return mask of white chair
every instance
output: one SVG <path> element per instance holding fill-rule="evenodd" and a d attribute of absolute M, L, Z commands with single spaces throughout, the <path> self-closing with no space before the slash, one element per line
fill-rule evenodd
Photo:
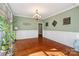
<path fill-rule="evenodd" d="M 79 52 L 79 39 L 77 40 L 75 40 L 74 43 L 74 50 L 78 52 Z"/>

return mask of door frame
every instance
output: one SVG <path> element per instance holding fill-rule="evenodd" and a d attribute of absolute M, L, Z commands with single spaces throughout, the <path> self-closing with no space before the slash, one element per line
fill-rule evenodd
<path fill-rule="evenodd" d="M 43 24 L 42 23 L 38 23 L 38 38 L 41 37 L 43 37 Z M 40 31 L 39 27 L 40 27 L 41 25 L 41 30 L 42 28 L 41 33 L 40 35 Z"/>

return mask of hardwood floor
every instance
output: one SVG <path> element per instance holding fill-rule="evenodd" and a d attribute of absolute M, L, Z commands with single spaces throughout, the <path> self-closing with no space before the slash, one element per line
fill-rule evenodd
<path fill-rule="evenodd" d="M 26 39 L 22 40 L 24 39 L 20 40 L 17 40 L 15 44 L 15 54 L 13 55 L 18 56 L 79 56 L 79 53 L 74 52 L 73 49 L 73 48 L 67 46 L 59 43 L 52 40 L 50 40 L 46 38 L 34 38 L 30 39 Z"/>

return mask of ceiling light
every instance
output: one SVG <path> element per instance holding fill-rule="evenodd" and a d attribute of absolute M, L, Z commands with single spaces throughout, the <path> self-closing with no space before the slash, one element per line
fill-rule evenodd
<path fill-rule="evenodd" d="M 41 18 L 41 17 L 38 12 L 38 9 L 36 9 L 35 14 L 33 17 L 35 20 L 40 20 Z"/>

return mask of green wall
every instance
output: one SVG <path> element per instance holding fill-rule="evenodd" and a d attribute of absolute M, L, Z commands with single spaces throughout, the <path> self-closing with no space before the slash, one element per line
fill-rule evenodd
<path fill-rule="evenodd" d="M 31 18 L 23 17 L 18 16 L 14 16 L 14 23 L 13 21 L 14 27 L 18 27 L 18 30 L 37 30 L 37 28 L 38 24 L 37 26 L 38 22 L 37 21 Z"/>
<path fill-rule="evenodd" d="M 50 30 L 55 31 L 53 30 L 58 31 L 66 31 L 75 32 L 79 32 L 79 6 L 77 7 L 76 7 L 72 9 L 59 14 L 54 16 L 52 16 L 44 20 L 44 29 L 46 30 Z M 66 17 L 71 17 L 71 24 L 67 25 L 63 25 L 63 18 L 65 18 Z M 57 25 L 54 27 L 52 24 L 52 23 L 55 19 L 57 21 Z M 45 23 L 48 22 L 48 26 L 45 26 Z"/>
<path fill-rule="evenodd" d="M 58 31 L 64 31 L 75 32 L 79 32 L 79 6 L 77 7 L 76 7 L 72 9 L 59 14 L 54 16 L 49 17 L 46 19 L 42 21 L 40 21 L 44 24 L 43 28 L 44 26 L 44 30 Z M 14 23 L 13 21 L 14 27 L 18 27 L 18 30 L 37 30 L 38 28 L 38 22 L 35 20 L 31 18 L 24 17 L 18 16 L 14 16 Z M 65 17 L 71 17 L 71 24 L 67 25 L 63 25 L 63 18 L 67 18 Z M 54 27 L 52 24 L 52 23 L 55 19 L 57 21 L 57 25 Z M 45 26 L 45 23 L 48 22 L 48 26 Z"/>

